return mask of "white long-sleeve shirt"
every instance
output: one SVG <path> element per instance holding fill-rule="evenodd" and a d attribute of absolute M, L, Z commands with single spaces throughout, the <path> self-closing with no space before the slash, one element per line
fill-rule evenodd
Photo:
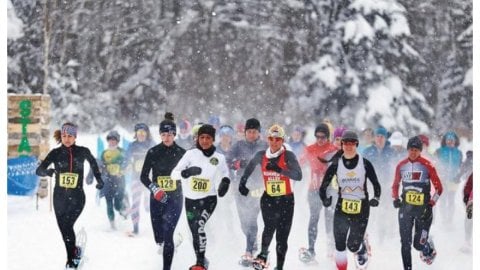
<path fill-rule="evenodd" d="M 222 178 L 229 177 L 228 169 L 224 155 L 215 151 L 212 156 L 208 157 L 203 154 L 201 150 L 195 148 L 187 151 L 178 163 L 171 173 L 171 178 L 175 180 L 182 180 L 182 185 L 183 193 L 186 198 L 193 199 L 200 199 L 208 196 L 217 195 L 217 190 Z M 202 171 L 201 174 L 195 176 L 191 176 L 185 179 L 181 175 L 181 171 L 193 166 L 200 167 Z"/>

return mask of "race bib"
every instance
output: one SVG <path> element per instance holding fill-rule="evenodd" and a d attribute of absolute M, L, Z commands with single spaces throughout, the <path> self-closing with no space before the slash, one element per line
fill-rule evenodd
<path fill-rule="evenodd" d="M 207 179 L 192 177 L 192 179 L 190 182 L 190 187 L 192 191 L 199 192 L 207 192 L 210 190 L 211 186 L 211 181 L 208 179 Z"/>
<path fill-rule="evenodd" d="M 78 183 L 78 174 L 76 173 L 61 173 L 59 177 L 59 183 L 60 187 L 69 188 L 76 188 Z"/>
<path fill-rule="evenodd" d="M 278 196 L 285 195 L 286 193 L 286 183 L 285 181 L 269 180 L 266 182 L 267 186 L 267 194 L 271 196 Z"/>
<path fill-rule="evenodd" d="M 172 177 L 169 176 L 158 176 L 157 179 L 157 183 L 160 188 L 165 191 L 173 191 L 177 189 L 176 181 L 170 178 Z"/>
<path fill-rule="evenodd" d="M 116 175 L 114 176 L 120 175 L 120 165 L 118 164 L 108 164 L 106 168 L 107 168 L 107 172 L 111 175 Z"/>
<path fill-rule="evenodd" d="M 143 167 L 144 160 L 137 160 L 134 164 L 134 168 L 135 172 L 141 172 L 141 171 Z"/>
<path fill-rule="evenodd" d="M 349 214 L 358 214 L 360 213 L 362 201 L 358 200 L 343 199 L 342 202 L 341 208 L 344 213 Z"/>
<path fill-rule="evenodd" d="M 409 204 L 413 205 L 420 206 L 424 204 L 424 194 L 416 191 L 407 191 L 405 197 L 406 202 Z"/>

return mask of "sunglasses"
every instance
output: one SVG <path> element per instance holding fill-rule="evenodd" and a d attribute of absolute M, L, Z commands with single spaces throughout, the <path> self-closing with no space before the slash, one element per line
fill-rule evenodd
<path fill-rule="evenodd" d="M 348 146 L 354 146 L 355 145 L 356 147 L 357 142 L 355 141 L 343 141 L 343 145 Z"/>
<path fill-rule="evenodd" d="M 147 134 L 148 133 L 144 130 L 142 129 L 138 129 L 140 130 L 137 130 L 136 134 L 138 135 L 142 135 L 146 136 Z"/>
<path fill-rule="evenodd" d="M 279 137 L 268 137 L 268 140 L 271 142 L 275 142 L 273 141 L 278 142 L 283 140 L 283 139 Z"/>
<path fill-rule="evenodd" d="M 327 137 L 324 135 L 315 135 L 316 139 L 319 140 L 325 140 Z"/>

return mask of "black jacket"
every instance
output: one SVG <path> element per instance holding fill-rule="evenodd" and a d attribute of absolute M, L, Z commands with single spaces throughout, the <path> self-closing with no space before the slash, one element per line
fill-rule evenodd
<path fill-rule="evenodd" d="M 150 170 L 152 173 L 152 179 L 157 179 L 158 176 L 170 176 L 172 171 L 183 156 L 185 154 L 186 150 L 182 148 L 175 143 L 172 146 L 168 147 L 161 143 L 148 150 L 143 166 L 140 179 L 144 185 L 148 188 L 152 181 L 149 177 Z"/>
<path fill-rule="evenodd" d="M 48 176 L 48 166 L 52 163 L 54 164 L 55 174 L 55 189 L 76 190 L 83 190 L 84 168 L 84 163 L 86 159 L 88 161 L 95 177 L 99 183 L 102 182 L 101 174 L 98 166 L 96 160 L 88 148 L 80 146 L 74 145 L 67 147 L 62 144 L 61 146 L 50 151 L 46 157 L 37 168 L 36 174 L 40 176 Z M 78 174 L 78 182 L 75 188 L 68 189 L 60 187 L 60 173 L 74 173 Z"/>

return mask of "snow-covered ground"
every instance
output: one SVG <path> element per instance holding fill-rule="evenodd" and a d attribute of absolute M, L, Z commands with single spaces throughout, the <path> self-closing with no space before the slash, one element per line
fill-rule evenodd
<path fill-rule="evenodd" d="M 131 229 L 131 222 L 116 215 L 118 229 L 114 232 L 110 229 L 106 213 L 105 201 L 96 202 L 96 192 L 93 185 L 85 186 L 87 201 L 84 210 L 76 224 L 76 230 L 84 227 L 88 235 L 85 270 L 114 269 L 137 269 L 144 270 L 162 269 L 162 257 L 157 253 L 148 213 L 141 210 L 140 235 L 134 238 L 127 237 L 125 233 Z M 7 196 L 7 223 L 7 269 L 12 270 L 37 269 L 48 270 L 62 270 L 66 259 L 64 247 L 56 222 L 54 214 L 50 209 L 48 197 L 39 201 L 39 206 L 37 211 L 35 197 L 27 197 Z M 244 247 L 244 238 L 240 228 L 234 202 L 231 197 L 220 198 L 216 211 L 207 224 L 207 256 L 210 261 L 210 270 L 228 269 L 247 269 L 237 264 Z M 430 267 L 420 261 L 417 251 L 412 250 L 413 265 L 414 269 L 450 270 L 455 269 L 473 269 L 473 254 L 459 251 L 464 242 L 464 209 L 458 192 L 456 211 L 451 217 L 453 222 L 451 227 L 443 226 L 441 217 L 437 218 L 431 230 L 438 253 L 436 260 Z M 299 184 L 295 187 L 296 205 L 293 225 L 289 240 L 289 247 L 285 269 L 335 269 L 334 262 L 326 256 L 325 232 L 323 224 L 323 212 L 320 222 L 318 240 L 316 244 L 318 264 L 307 266 L 298 260 L 298 249 L 306 245 L 308 220 L 309 215 L 304 184 Z M 397 220 L 392 220 L 394 235 L 389 236 L 381 245 L 377 243 L 373 224 L 369 230 L 373 254 L 369 269 L 379 270 L 390 269 L 402 269 Z M 173 269 L 188 269 L 195 261 L 194 253 L 184 211 L 177 228 L 177 234 L 183 235 L 184 241 L 178 248 L 174 258 Z M 87 146 L 95 153 L 95 137 L 84 137 L 80 134 L 78 144 Z M 390 188 L 384 186 L 381 203 L 391 205 Z M 275 240 L 270 247 L 270 260 L 275 263 Z M 349 254 L 349 269 L 354 269 L 353 255 Z M 259 216 L 259 225 L 263 224 Z M 370 224 L 375 222 L 372 216 Z"/>

